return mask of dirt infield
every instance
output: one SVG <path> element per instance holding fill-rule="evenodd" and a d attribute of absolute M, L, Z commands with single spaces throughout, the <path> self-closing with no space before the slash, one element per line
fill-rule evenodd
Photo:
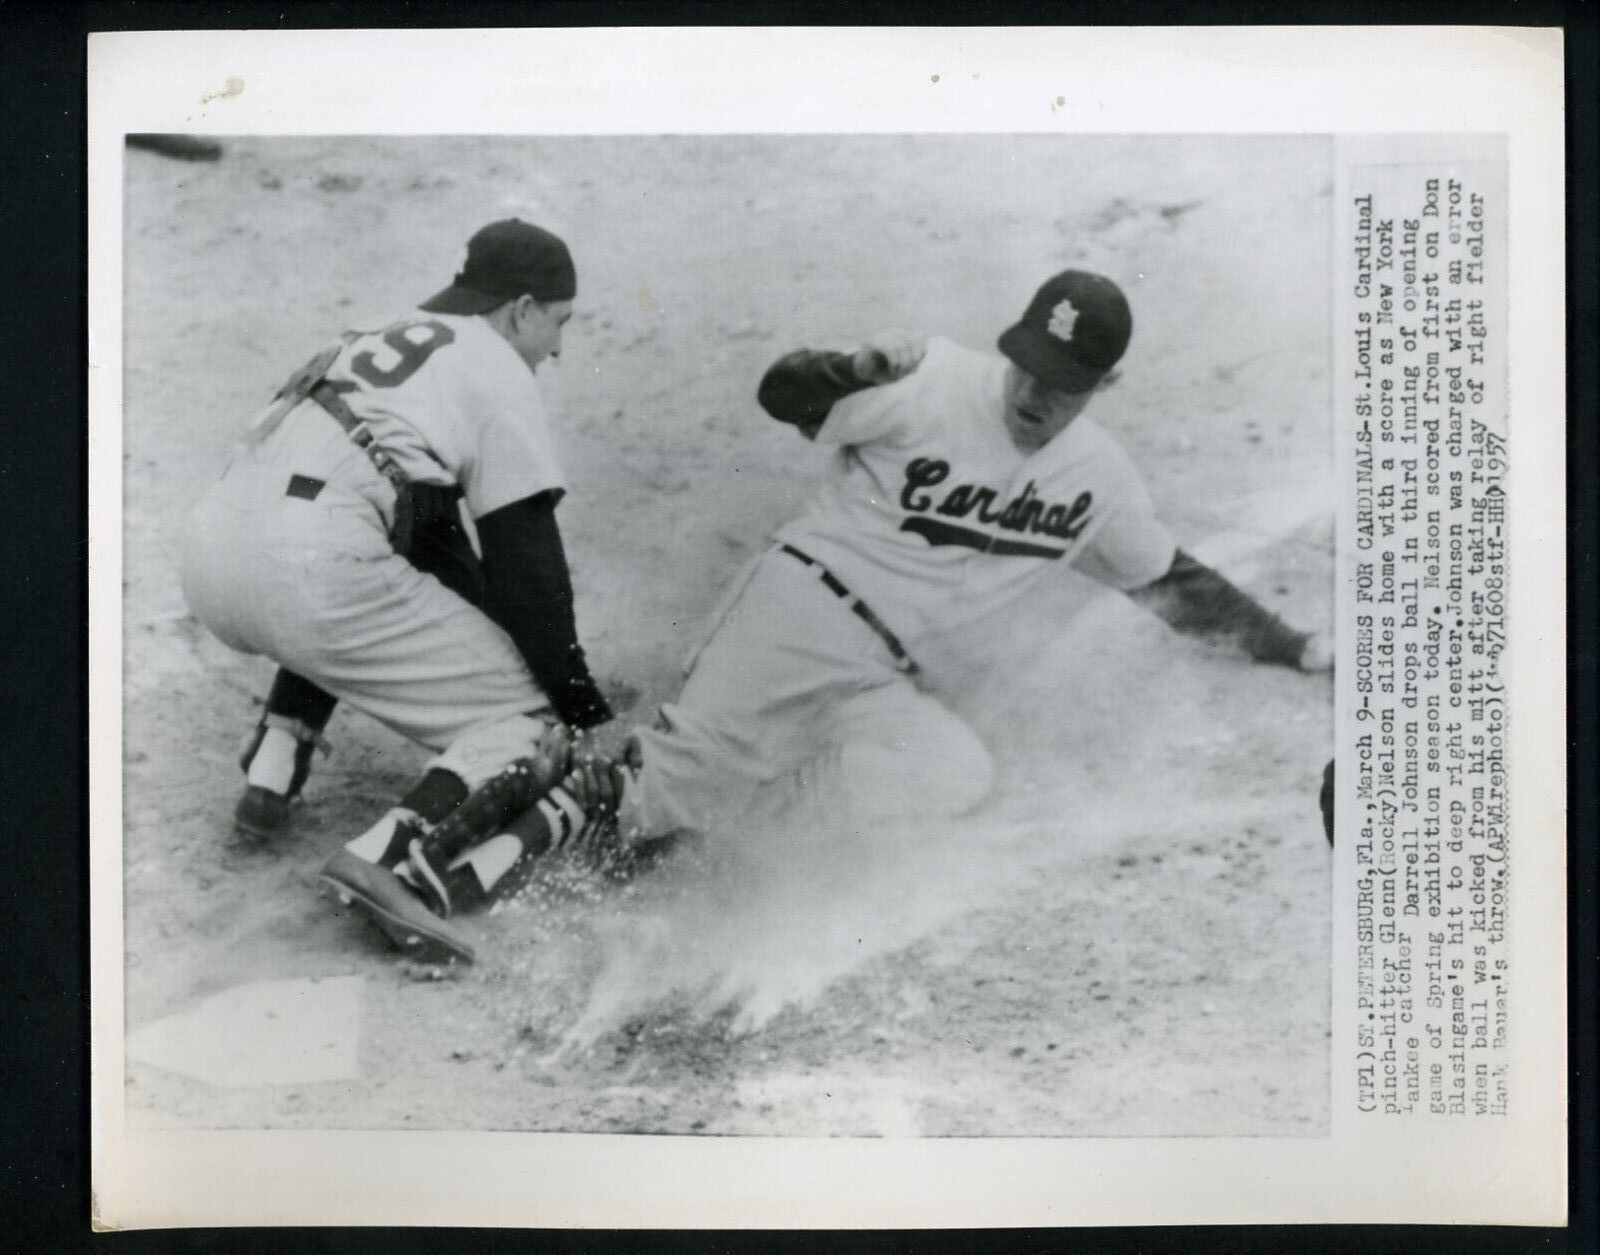
<path fill-rule="evenodd" d="M 360 976 L 358 1075 L 337 1082 L 222 1087 L 137 1062 L 128 1071 L 130 1120 L 183 1127 L 439 1128 L 857 1135 L 1318 1135 L 1328 1124 L 1329 861 L 1315 796 L 1331 743 L 1331 685 L 1196 644 L 1077 578 L 937 643 L 921 659 L 936 691 L 981 732 L 1001 769 L 994 799 L 963 823 L 902 833 L 723 834 L 621 884 L 554 866 L 470 928 L 481 962 L 440 980 L 402 966 L 377 933 L 315 893 L 321 861 L 399 796 L 425 755 L 356 713 L 340 709 L 291 832 L 271 850 L 238 845 L 229 834 L 238 756 L 272 669 L 229 652 L 189 617 L 177 582 L 181 526 L 248 416 L 292 368 L 356 318 L 403 309 L 447 282 L 472 229 L 512 213 L 552 226 L 572 244 L 581 290 L 558 375 L 558 429 L 573 490 L 561 509 L 585 645 L 628 723 L 652 718 L 720 587 L 808 497 L 826 457 L 759 413 L 753 395 L 763 367 L 789 347 L 846 343 L 883 326 L 915 326 L 986 347 L 1050 271 L 1075 263 L 1115 276 L 1130 294 L 1136 333 L 1119 382 L 1093 410 L 1136 460 L 1172 530 L 1273 608 L 1307 627 L 1330 623 L 1329 150 L 1318 140 L 925 138 L 231 139 L 215 164 L 127 152 L 125 260 L 125 1012 L 130 1032 L 248 980 Z"/>

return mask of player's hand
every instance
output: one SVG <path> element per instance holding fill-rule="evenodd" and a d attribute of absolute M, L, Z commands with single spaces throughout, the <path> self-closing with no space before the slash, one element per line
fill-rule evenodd
<path fill-rule="evenodd" d="M 574 786 L 580 804 L 588 815 L 605 814 L 614 811 L 618 800 L 618 785 L 612 765 L 618 754 L 608 749 L 590 730 L 578 733 L 574 740 L 571 759 L 569 781 Z"/>
<path fill-rule="evenodd" d="M 620 789 L 616 771 L 609 763 L 599 760 L 592 760 L 581 763 L 575 762 L 564 783 L 571 792 L 588 819 L 595 820 L 614 813 L 620 799 Z"/>
<path fill-rule="evenodd" d="M 574 767 L 609 760 L 613 755 L 612 746 L 608 743 L 611 738 L 604 735 L 604 731 L 609 725 L 603 724 L 586 729 L 572 732 L 571 741 L 571 762 Z"/>
<path fill-rule="evenodd" d="M 558 780 L 566 771 L 570 764 L 574 734 L 566 724 L 557 722 L 547 729 L 539 741 L 533 754 L 541 773 Z"/>
<path fill-rule="evenodd" d="M 927 336 L 921 333 L 896 329 L 890 329 L 870 337 L 851 355 L 851 369 L 858 379 L 868 384 L 879 385 L 893 382 L 903 378 L 916 370 L 923 360 L 927 350 Z"/>
<path fill-rule="evenodd" d="M 1302 649 L 1297 668 L 1304 673 L 1322 673 L 1331 671 L 1333 667 L 1333 643 L 1331 635 L 1325 632 L 1318 631 L 1311 634 Z"/>

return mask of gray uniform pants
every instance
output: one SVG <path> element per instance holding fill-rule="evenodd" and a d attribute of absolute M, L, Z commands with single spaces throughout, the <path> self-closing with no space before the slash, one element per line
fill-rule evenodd
<path fill-rule="evenodd" d="M 848 824 L 956 814 L 976 804 L 989 790 L 993 765 L 974 731 L 897 668 L 883 640 L 818 580 L 818 571 L 777 550 L 763 556 L 727 603 L 712 634 L 695 658 L 678 700 L 662 707 L 662 727 L 640 731 L 643 759 L 636 820 L 647 835 L 683 828 L 724 828 L 750 820 L 753 809 L 831 817 Z"/>
<path fill-rule="evenodd" d="M 475 785 L 527 752 L 553 719 L 546 699 L 508 635 L 476 607 L 393 552 L 377 508 L 362 495 L 326 483 L 312 499 L 289 495 L 290 467 L 245 456 L 237 460 L 191 514 L 185 547 L 182 585 L 191 610 L 222 642 L 244 653 L 264 655 L 440 755 L 435 763 Z"/>

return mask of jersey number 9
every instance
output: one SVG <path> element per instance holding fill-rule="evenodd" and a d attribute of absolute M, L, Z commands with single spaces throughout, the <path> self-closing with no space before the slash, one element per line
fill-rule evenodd
<path fill-rule="evenodd" d="M 382 333 L 383 344 L 394 356 L 384 352 L 384 362 L 380 365 L 379 356 L 370 350 L 364 350 L 353 355 L 350 361 L 350 371 L 374 387 L 397 387 L 415 374 L 436 350 L 455 341 L 455 332 L 443 323 L 430 319 L 393 324 Z"/>

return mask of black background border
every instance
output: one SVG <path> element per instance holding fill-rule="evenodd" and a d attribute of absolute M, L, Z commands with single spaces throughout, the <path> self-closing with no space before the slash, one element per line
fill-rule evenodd
<path fill-rule="evenodd" d="M 1255 3 L 1178 5 L 1147 0 L 1100 1 L 1053 9 L 987 0 L 926 4 L 752 3 L 294 3 L 117 3 L 20 5 L 0 0 L 5 69 L 0 88 L 0 231 L 6 390 L 11 409 L 0 446 L 0 511 L 6 545 L 1 573 L 5 736 L 0 746 L 0 1022 L 4 1065 L 0 1080 L 0 1246 L 47 1253 L 113 1245 L 132 1251 L 511 1251 L 699 1251 L 839 1249 L 879 1252 L 1081 1248 L 1097 1251 L 1550 1251 L 1600 1250 L 1596 1226 L 1596 1050 L 1597 886 L 1596 726 L 1600 703 L 1597 681 L 1597 388 L 1600 328 L 1596 318 L 1597 47 L 1595 15 L 1579 4 Z M 89 1227 L 87 756 L 85 38 L 90 31 L 124 29 L 803 24 L 1371 24 L 1477 23 L 1566 27 L 1568 132 L 1569 792 L 1570 1221 L 1568 1229 L 1294 1227 L 715 1234 L 393 1229 L 190 1230 L 91 1236 Z"/>

